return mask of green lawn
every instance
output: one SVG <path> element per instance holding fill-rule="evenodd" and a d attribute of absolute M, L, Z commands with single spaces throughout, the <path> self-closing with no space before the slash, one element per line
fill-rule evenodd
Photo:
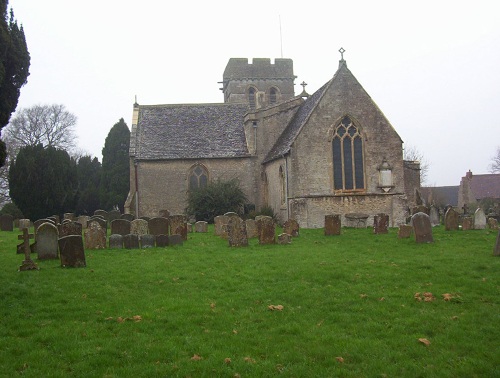
<path fill-rule="evenodd" d="M 373 235 L 370 229 L 343 229 L 341 236 L 323 237 L 323 230 L 304 230 L 290 245 L 260 246 L 253 238 L 248 248 L 229 248 L 226 241 L 210 234 L 191 234 L 183 246 L 142 250 L 86 250 L 87 268 L 61 268 L 58 261 L 37 261 L 40 271 L 17 272 L 24 256 L 15 254 L 18 232 L 0 232 L 0 376 L 59 377 L 386 377 L 500 377 L 500 258 L 492 256 L 497 231 L 486 230 L 446 232 L 440 227 L 434 230 L 434 244 L 417 244 L 411 239 L 399 240 L 395 228 L 386 235 Z M 416 300 L 415 294 L 433 293 L 434 301 Z"/>

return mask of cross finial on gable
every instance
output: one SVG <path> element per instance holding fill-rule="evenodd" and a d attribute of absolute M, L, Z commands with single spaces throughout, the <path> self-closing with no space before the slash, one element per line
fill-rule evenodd
<path fill-rule="evenodd" d="M 307 97 L 305 98 L 309 97 L 309 95 L 305 90 L 305 86 L 306 88 L 307 84 L 304 80 L 300 85 L 303 87 L 303 90 L 302 93 L 298 96 L 303 97 Z"/>
<path fill-rule="evenodd" d="M 342 47 L 338 50 L 341 54 L 341 58 L 342 62 L 344 60 L 343 55 L 343 54 L 345 51 L 346 50 Z"/>

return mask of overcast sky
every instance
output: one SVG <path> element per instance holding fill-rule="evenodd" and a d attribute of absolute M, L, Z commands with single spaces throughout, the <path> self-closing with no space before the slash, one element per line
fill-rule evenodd
<path fill-rule="evenodd" d="M 30 77 L 22 89 L 18 108 L 41 104 L 62 104 L 78 117 L 77 131 L 79 147 L 100 160 L 104 141 L 111 127 L 122 117 L 130 127 L 135 95 L 139 104 L 193 103 L 223 102 L 219 83 L 229 57 L 293 58 L 297 94 L 301 92 L 300 82 L 307 81 L 307 92 L 313 93 L 335 74 L 340 57 L 339 48 L 345 48 L 344 57 L 350 70 L 384 113 L 406 144 L 416 147 L 430 164 L 428 185 L 457 185 L 468 169 L 477 174 L 488 173 L 488 166 L 500 143 L 500 5 L 499 1 L 425 0 L 417 2 L 376 0 L 356 1 L 273 1 L 269 0 L 231 1 L 89 0 L 85 1 L 51 0 L 10 0 L 16 19 L 23 25 L 31 58 Z"/>

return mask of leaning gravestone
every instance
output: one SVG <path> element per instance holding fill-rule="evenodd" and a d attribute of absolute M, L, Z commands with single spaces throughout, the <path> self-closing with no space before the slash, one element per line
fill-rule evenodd
<path fill-rule="evenodd" d="M 247 237 L 248 239 L 252 238 L 256 238 L 258 237 L 258 233 L 256 221 L 253 219 L 248 219 L 244 222 L 246 223 Z"/>
<path fill-rule="evenodd" d="M 475 211 L 474 216 L 474 229 L 485 229 L 486 227 L 487 221 L 486 216 L 483 209 L 481 208 L 479 208 Z"/>
<path fill-rule="evenodd" d="M 229 217 L 222 215 L 214 217 L 214 226 L 215 235 L 224 237 L 227 230 L 222 226 L 227 225 L 229 218 Z"/>
<path fill-rule="evenodd" d="M 85 245 L 85 249 L 106 249 L 106 233 L 99 223 L 94 220 L 89 223 L 88 228 L 84 231 Z"/>
<path fill-rule="evenodd" d="M 446 231 L 454 230 L 458 230 L 459 228 L 459 214 L 453 208 L 449 208 L 446 212 L 444 222 Z"/>
<path fill-rule="evenodd" d="M 293 237 L 298 237 L 299 235 L 299 226 L 298 222 L 294 219 L 288 219 L 288 220 L 284 222 L 283 229 L 283 233 L 287 234 Z"/>
<path fill-rule="evenodd" d="M 141 219 L 137 219 L 130 222 L 130 234 L 134 234 L 139 236 L 148 234 L 148 222 L 145 220 Z"/>
<path fill-rule="evenodd" d="M 497 235 L 496 242 L 493 252 L 493 255 L 496 256 L 500 256 L 500 229 Z"/>
<path fill-rule="evenodd" d="M 257 222 L 259 244 L 276 244 L 276 237 L 275 224 L 272 218 L 268 216 L 262 216 Z"/>
<path fill-rule="evenodd" d="M 208 223 L 204 221 L 197 221 L 194 226 L 196 234 L 197 233 L 204 233 L 208 232 Z"/>
<path fill-rule="evenodd" d="M 142 235 L 140 238 L 140 242 L 141 248 L 151 248 L 155 247 L 155 235 L 147 234 L 146 235 Z"/>
<path fill-rule="evenodd" d="M 65 223 L 64 223 L 59 226 L 59 237 L 62 237 L 72 235 L 82 236 L 82 226 L 81 224 L 77 222 L 70 221 Z"/>
<path fill-rule="evenodd" d="M 169 225 L 169 221 L 167 218 L 159 217 L 154 217 L 156 218 L 151 218 L 148 222 L 148 224 L 149 234 L 154 235 L 168 234 Z"/>
<path fill-rule="evenodd" d="M 168 245 L 168 240 L 169 238 L 167 234 L 163 234 L 161 235 L 157 235 L 156 238 L 156 246 L 159 247 L 167 247 Z"/>
<path fill-rule="evenodd" d="M 118 234 L 123 236 L 131 233 L 131 222 L 125 219 L 116 219 L 112 221 L 110 226 L 111 230 L 111 234 Z"/>
<path fill-rule="evenodd" d="M 49 259 L 58 259 L 58 230 L 56 226 L 49 222 L 45 222 L 40 225 L 37 230 L 36 237 L 36 250 L 38 255 L 38 259 L 42 260 Z"/>
<path fill-rule="evenodd" d="M 71 235 L 60 238 L 58 241 L 60 251 L 61 263 L 61 267 L 86 267 L 86 263 L 84 250 L 82 236 L 72 235 Z"/>
<path fill-rule="evenodd" d="M 468 216 L 466 216 L 462 218 L 462 230 L 466 231 L 474 228 L 473 225 L 473 221 L 472 217 Z"/>
<path fill-rule="evenodd" d="M 228 234 L 228 241 L 230 247 L 237 247 L 248 246 L 248 241 L 245 222 L 238 216 L 230 216 L 229 221 L 227 226 Z"/>
<path fill-rule="evenodd" d="M 123 235 L 119 234 L 111 234 L 109 237 L 109 248 L 112 249 L 122 249 L 123 247 Z"/>
<path fill-rule="evenodd" d="M 410 238 L 412 234 L 413 230 L 413 226 L 409 225 L 400 225 L 399 227 L 398 234 L 398 238 Z"/>
<path fill-rule="evenodd" d="M 373 233 L 376 234 L 387 234 L 388 232 L 389 218 L 388 214 L 380 213 L 374 216 Z"/>
<path fill-rule="evenodd" d="M 325 221 L 324 234 L 325 236 L 336 235 L 340 235 L 341 231 L 341 218 L 340 214 L 327 214 L 329 215 L 325 215 Z"/>
<path fill-rule="evenodd" d="M 8 214 L 4 214 L 0 216 L 0 230 L 3 231 L 13 231 L 13 223 L 14 219 L 12 215 Z"/>
<path fill-rule="evenodd" d="M 125 249 L 138 249 L 139 247 L 139 239 L 138 235 L 134 234 L 123 235 L 123 245 Z"/>
<path fill-rule="evenodd" d="M 430 218 L 426 213 L 420 212 L 412 215 L 412 222 L 415 238 L 416 243 L 433 243 L 432 228 Z"/>

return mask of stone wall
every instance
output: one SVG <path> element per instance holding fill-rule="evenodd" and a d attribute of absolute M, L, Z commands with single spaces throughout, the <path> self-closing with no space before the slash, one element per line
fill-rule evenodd
<path fill-rule="evenodd" d="M 420 163 L 417 161 L 404 161 L 404 176 L 405 192 L 407 197 L 408 205 L 411 208 L 416 202 L 416 196 L 415 189 L 421 189 L 420 176 Z"/>

